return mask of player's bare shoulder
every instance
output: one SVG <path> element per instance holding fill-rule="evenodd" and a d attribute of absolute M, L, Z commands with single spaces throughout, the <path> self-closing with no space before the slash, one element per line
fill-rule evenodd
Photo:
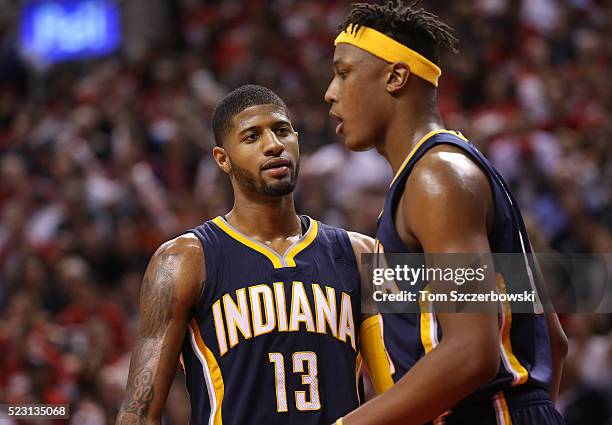
<path fill-rule="evenodd" d="M 375 249 L 375 240 L 369 236 L 356 232 L 347 232 L 354 252 L 358 267 L 362 268 L 361 267 L 361 255 L 363 254 L 374 253 Z"/>
<path fill-rule="evenodd" d="M 201 293 L 205 277 L 205 262 L 204 251 L 201 244 L 195 235 L 189 233 L 177 237 L 166 242 L 159 247 L 151 258 L 144 277 L 141 293 L 141 300 L 146 300 L 146 304 L 150 304 L 147 294 L 161 293 L 162 287 L 171 287 L 173 295 L 172 303 L 181 308 L 189 309 L 197 302 Z"/>
<path fill-rule="evenodd" d="M 458 190 L 460 194 L 473 194 L 479 198 L 491 191 L 488 179 L 484 171 L 471 159 L 467 153 L 460 148 L 448 145 L 438 145 L 430 149 L 415 165 L 408 179 L 406 189 L 417 192 L 425 191 L 434 196 L 445 192 Z"/>
<path fill-rule="evenodd" d="M 204 252 L 201 244 L 197 237 L 192 233 L 186 233 L 164 243 L 157 249 L 152 258 L 152 260 L 162 261 L 171 260 L 181 262 L 204 262 Z"/>
<path fill-rule="evenodd" d="M 447 145 L 440 145 L 432 148 L 416 163 L 407 181 L 402 204 L 403 213 L 408 213 L 408 217 L 420 216 L 427 213 L 426 209 L 444 216 L 452 215 L 453 211 L 464 216 L 472 216 L 480 218 L 491 213 L 493 202 L 492 190 L 486 173 L 462 149 Z"/>
<path fill-rule="evenodd" d="M 493 193 L 489 179 L 484 171 L 462 149 L 448 145 L 438 145 L 429 150 L 415 165 L 407 181 L 401 204 L 401 221 L 407 234 L 416 239 L 422 248 L 424 243 L 428 242 L 441 249 L 446 242 L 463 238 L 467 235 L 485 235 L 493 223 L 494 213 Z"/>
<path fill-rule="evenodd" d="M 358 268 L 360 272 L 363 272 L 362 267 L 362 254 L 370 254 L 375 252 L 375 240 L 369 236 L 356 232 L 349 232 L 348 233 L 355 257 Z"/>
<path fill-rule="evenodd" d="M 164 243 L 157 249 L 152 258 L 147 274 L 152 265 L 156 266 L 157 272 L 170 272 L 178 277 L 186 278 L 190 281 L 198 281 L 203 282 L 205 269 L 204 262 L 205 261 L 203 248 L 197 237 L 192 232 L 179 236 Z"/>

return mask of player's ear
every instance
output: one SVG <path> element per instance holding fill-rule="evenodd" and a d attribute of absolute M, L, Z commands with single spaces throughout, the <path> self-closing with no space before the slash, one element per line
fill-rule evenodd
<path fill-rule="evenodd" d="M 394 93 L 403 88 L 407 83 L 411 73 L 409 65 L 403 62 L 398 62 L 389 65 L 389 69 L 387 77 L 386 88 L 389 93 Z"/>
<path fill-rule="evenodd" d="M 230 174 L 231 172 L 231 164 L 229 160 L 229 156 L 228 156 L 226 151 L 223 147 L 215 146 L 212 151 L 213 156 L 215 160 L 218 165 L 225 173 Z"/>

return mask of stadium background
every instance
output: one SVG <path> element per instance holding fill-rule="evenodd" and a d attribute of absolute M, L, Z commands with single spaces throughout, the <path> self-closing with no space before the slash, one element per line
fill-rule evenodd
<path fill-rule="evenodd" d="M 299 211 L 336 225 L 372 235 L 390 176 L 386 164 L 373 153 L 349 154 L 335 136 L 323 94 L 331 76 L 332 41 L 348 8 L 348 1 L 262 0 L 245 2 L 181 0 L 156 2 L 133 0 L 121 2 L 123 40 L 119 50 L 107 57 L 48 65 L 30 64 L 19 54 L 20 1 L 0 0 L 0 403 L 71 403 L 71 424 L 112 424 L 123 394 L 135 326 L 140 280 L 150 255 L 160 243 L 231 208 L 231 192 L 226 177 L 219 172 L 210 155 L 213 142 L 209 119 L 213 106 L 228 90 L 244 83 L 258 83 L 276 90 L 287 102 L 301 138 L 302 168 L 296 199 Z M 612 252 L 612 78 L 612 2 L 601 0 L 490 0 L 456 1 L 426 0 L 422 3 L 454 28 L 460 40 L 460 55 L 444 54 L 440 106 L 448 128 L 461 130 L 488 155 L 512 186 L 518 198 L 537 251 Z M 560 318 L 571 341 L 559 405 L 570 424 L 610 425 L 612 398 L 612 339 L 610 315 L 565 315 Z M 189 410 L 179 372 L 167 405 L 164 424 L 186 424 Z"/>

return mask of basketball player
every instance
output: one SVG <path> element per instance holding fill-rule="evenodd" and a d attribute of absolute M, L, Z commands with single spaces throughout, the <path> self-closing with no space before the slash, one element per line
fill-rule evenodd
<path fill-rule="evenodd" d="M 436 89 L 440 75 L 438 51 L 440 47 L 454 48 L 456 40 L 448 26 L 426 11 L 394 1 L 381 4 L 354 4 L 337 37 L 333 65 L 335 75 L 324 97 L 331 105 L 330 115 L 340 120 L 336 133 L 344 134 L 346 146 L 359 152 L 373 147 L 388 160 L 395 175 L 387 196 L 377 231 L 377 240 L 386 253 L 530 253 L 531 249 L 520 212 L 505 182 L 480 152 L 459 133 L 444 128 L 436 103 Z M 505 308 L 498 314 L 454 314 L 448 313 L 382 314 L 384 342 L 390 359 L 388 391 L 338 421 L 346 425 L 369 424 L 511 424 L 550 425 L 564 423 L 552 403 L 557 395 L 563 359 L 567 350 L 567 342 L 555 314 L 512 314 Z M 524 267 L 521 273 L 531 277 L 533 271 Z"/>
<path fill-rule="evenodd" d="M 238 88 L 220 101 L 213 114 L 213 129 L 217 145 L 212 152 L 220 169 L 229 175 L 234 192 L 234 207 L 225 216 L 216 218 L 162 245 L 153 256 L 146 272 L 141 292 L 140 325 L 132 355 L 126 396 L 117 420 L 119 425 L 159 422 L 180 354 L 191 404 L 191 425 L 210 424 L 328 424 L 359 406 L 359 332 L 376 335 L 379 325 L 375 317 L 362 321 L 359 315 L 360 283 L 356 255 L 373 250 L 373 239 L 328 226 L 295 212 L 293 197 L 299 166 L 298 135 L 294 130 L 285 104 L 276 94 L 264 87 L 249 85 Z"/>

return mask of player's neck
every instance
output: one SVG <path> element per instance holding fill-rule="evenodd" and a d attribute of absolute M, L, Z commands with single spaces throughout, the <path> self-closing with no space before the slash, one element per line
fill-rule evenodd
<path fill-rule="evenodd" d="M 428 133 L 432 131 L 445 128 L 438 113 L 430 113 L 424 114 L 407 110 L 396 114 L 395 117 L 388 127 L 385 138 L 382 144 L 378 147 L 378 151 L 385 157 L 391 166 L 394 175 L 397 173 L 403 162 L 419 141 Z"/>
<path fill-rule="evenodd" d="M 226 216 L 226 218 L 230 224 L 241 232 L 251 237 L 265 241 L 294 236 L 301 233 L 301 225 L 296 213 L 292 194 L 276 198 L 254 199 L 238 195 L 234 199 L 234 205 L 232 209 Z"/>

